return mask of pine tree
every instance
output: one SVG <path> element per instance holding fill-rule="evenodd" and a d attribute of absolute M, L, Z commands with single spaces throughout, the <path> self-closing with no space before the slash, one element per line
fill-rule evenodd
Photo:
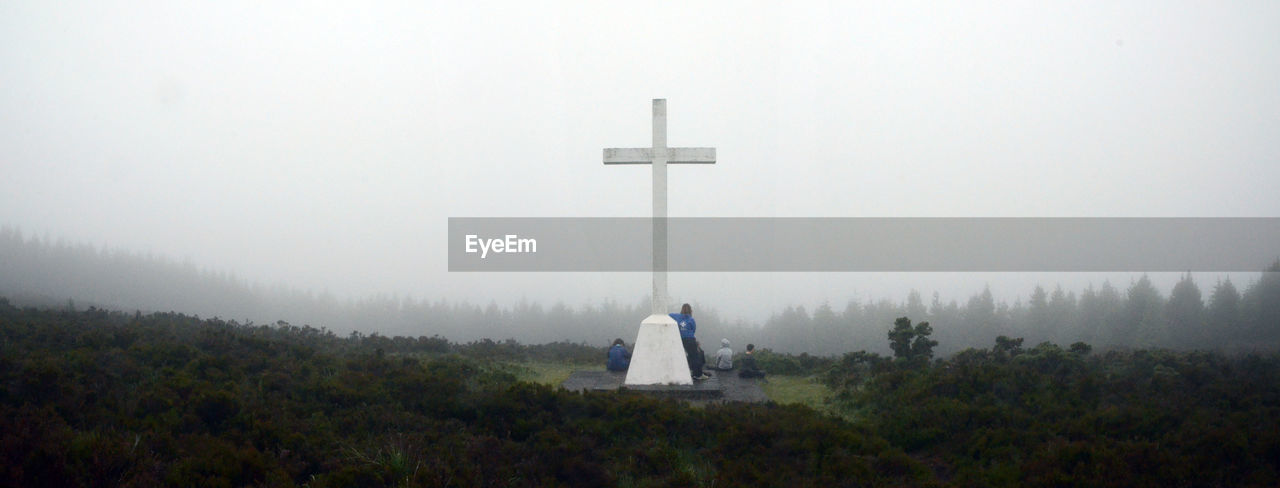
<path fill-rule="evenodd" d="M 915 335 L 915 332 L 912 326 L 911 321 L 908 317 L 901 317 L 895 320 L 894 328 L 889 332 L 888 336 L 893 353 L 895 358 L 908 358 L 911 353 L 911 342 Z"/>
<path fill-rule="evenodd" d="M 1168 318 L 1172 344 L 1180 347 L 1191 348 L 1204 347 L 1210 338 L 1204 333 L 1205 318 L 1204 307 L 1200 291 L 1188 272 L 1173 288 L 1166 306 L 1166 314 Z"/>
<path fill-rule="evenodd" d="M 1215 287 L 1212 293 L 1208 310 L 1208 325 L 1213 338 L 1212 342 L 1218 345 L 1233 345 L 1242 342 L 1245 338 L 1245 332 L 1242 328 L 1240 306 L 1241 296 L 1229 278 L 1225 281 L 1219 281 Z"/>
<path fill-rule="evenodd" d="M 1126 314 L 1124 323 L 1120 324 L 1118 338 L 1121 344 L 1139 347 L 1167 347 L 1169 343 L 1168 329 L 1163 316 L 1164 301 L 1159 292 L 1152 284 L 1148 276 L 1144 274 L 1138 281 L 1134 282 L 1129 289 L 1125 310 Z"/>

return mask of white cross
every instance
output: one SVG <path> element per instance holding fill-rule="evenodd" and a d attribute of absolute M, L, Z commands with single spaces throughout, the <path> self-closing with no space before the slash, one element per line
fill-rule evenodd
<path fill-rule="evenodd" d="M 714 164 L 716 160 L 716 148 L 668 148 L 666 134 L 666 99 L 653 99 L 652 148 L 607 148 L 603 150 L 603 164 L 652 164 L 652 223 L 653 227 L 652 270 L 653 277 L 652 314 L 667 314 L 667 197 L 666 164 Z"/>

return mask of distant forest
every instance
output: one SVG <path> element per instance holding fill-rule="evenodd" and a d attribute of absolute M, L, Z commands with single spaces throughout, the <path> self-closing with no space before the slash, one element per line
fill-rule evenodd
<path fill-rule="evenodd" d="M 83 309 L 90 306 L 138 311 L 173 311 L 251 323 L 258 321 L 304 324 L 344 334 L 351 333 L 444 337 L 459 343 L 487 338 L 537 344 L 562 341 L 600 345 L 619 337 L 631 342 L 639 319 L 648 314 L 648 303 L 621 304 L 613 301 L 575 306 L 559 303 L 549 306 L 524 301 L 508 307 L 395 296 L 379 296 L 343 301 L 330 294 L 304 291 L 285 286 L 263 286 L 227 273 L 202 270 L 190 262 L 178 263 L 167 258 L 24 236 L 18 229 L 0 228 L 0 295 L 17 303 Z M 1280 264 L 1278 260 L 1241 291 L 1230 280 L 1214 283 L 1206 294 L 1188 273 L 1165 295 L 1144 276 L 1122 289 L 1107 283 L 1078 292 L 1035 287 L 1026 302 L 1000 303 L 986 289 L 962 303 L 941 301 L 935 292 L 929 300 L 913 291 L 903 303 L 886 300 L 864 303 L 850 301 L 840 309 L 824 304 L 811 311 L 801 306 L 789 307 L 759 323 L 723 321 L 715 309 L 694 302 L 700 338 L 712 346 L 725 337 L 739 347 L 749 342 L 781 352 L 835 355 L 857 350 L 888 353 L 884 335 L 897 316 L 931 323 L 941 355 L 990 344 L 996 336 L 1022 337 L 1028 344 L 1085 342 L 1104 349 L 1125 348 L 1217 349 L 1231 351 L 1280 349 Z"/>

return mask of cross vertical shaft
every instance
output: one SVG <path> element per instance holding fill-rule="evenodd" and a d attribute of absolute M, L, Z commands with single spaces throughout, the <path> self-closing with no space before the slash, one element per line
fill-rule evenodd
<path fill-rule="evenodd" d="M 652 105 L 652 141 L 649 148 L 606 148 L 603 152 L 603 164 L 652 164 L 652 314 L 642 321 L 634 346 L 632 361 L 624 384 L 631 385 L 679 384 L 691 386 L 692 380 L 677 324 L 668 314 L 667 304 L 668 236 L 667 199 L 667 165 L 672 164 L 715 164 L 716 148 L 701 147 L 667 148 L 666 99 L 654 99 Z"/>
<path fill-rule="evenodd" d="M 667 314 L 667 182 L 666 99 L 654 99 L 652 109 L 653 113 L 652 132 L 652 291 L 651 314 Z"/>

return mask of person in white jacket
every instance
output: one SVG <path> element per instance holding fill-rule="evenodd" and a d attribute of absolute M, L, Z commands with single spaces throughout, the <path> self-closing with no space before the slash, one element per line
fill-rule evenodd
<path fill-rule="evenodd" d="M 715 356 L 713 365 L 711 369 L 726 371 L 733 369 L 733 350 L 729 347 L 730 345 L 728 339 L 722 339 L 721 343 L 722 347 L 717 352 Z"/>

